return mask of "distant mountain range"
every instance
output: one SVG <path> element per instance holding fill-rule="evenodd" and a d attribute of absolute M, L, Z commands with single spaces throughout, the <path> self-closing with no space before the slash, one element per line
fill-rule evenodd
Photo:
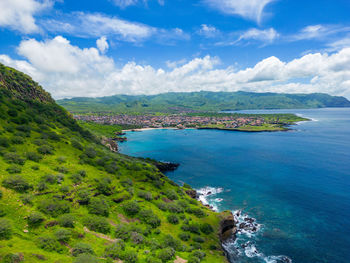
<path fill-rule="evenodd" d="M 240 92 L 212 92 L 203 91 L 199 92 L 177 93 L 167 93 L 155 95 L 119 95 L 96 98 L 86 98 L 84 97 L 59 100 L 56 102 L 70 111 L 79 113 L 86 112 L 123 112 L 127 113 L 134 112 L 142 113 L 143 112 L 165 112 L 208 111 L 238 110 L 261 109 L 285 109 L 308 108 L 339 107 L 350 107 L 350 101 L 343 97 L 330 95 L 321 93 L 303 94 L 258 93 L 238 91 Z"/>

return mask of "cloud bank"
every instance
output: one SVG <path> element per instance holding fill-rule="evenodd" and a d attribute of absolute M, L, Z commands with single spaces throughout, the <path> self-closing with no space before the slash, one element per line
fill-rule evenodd
<path fill-rule="evenodd" d="M 32 39 L 22 41 L 18 48 L 18 54 L 26 58 L 22 60 L 15 60 L 5 55 L 0 55 L 0 62 L 16 68 L 29 74 L 40 83 L 56 98 L 83 96 L 106 96 L 116 94 L 154 94 L 166 92 L 184 92 L 205 90 L 212 91 L 236 91 L 240 90 L 260 92 L 279 92 L 300 93 L 323 92 L 335 95 L 343 95 L 350 98 L 350 48 L 345 48 L 335 53 L 312 53 L 288 62 L 282 61 L 276 57 L 269 57 L 259 62 L 253 67 L 238 70 L 233 65 L 225 68 L 220 68 L 220 60 L 216 57 L 207 56 L 180 63 L 167 63 L 173 67 L 165 69 L 157 69 L 149 65 L 140 65 L 134 62 L 130 62 L 120 67 L 116 66 L 113 59 L 105 55 L 102 51 L 95 47 L 81 49 L 73 45 L 64 37 L 58 36 L 42 42 Z"/>

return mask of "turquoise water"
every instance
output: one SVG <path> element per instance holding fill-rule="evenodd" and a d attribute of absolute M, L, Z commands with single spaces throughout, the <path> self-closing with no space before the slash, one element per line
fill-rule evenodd
<path fill-rule="evenodd" d="M 149 157 L 161 160 L 181 163 L 179 169 L 166 175 L 178 183 L 186 182 L 199 189 L 209 186 L 218 189 L 218 193 L 206 197 L 207 201 L 219 210 L 241 210 L 246 214 L 255 218 L 260 228 L 256 233 L 240 233 L 235 244 L 230 244 L 232 256 L 235 262 L 288 262 L 287 258 L 273 256 L 285 255 L 294 262 L 303 263 L 329 262 L 334 263 L 350 263 L 350 108 L 340 109 L 329 109 L 266 111 L 257 112 L 290 112 L 314 119 L 314 121 L 301 123 L 292 127 L 292 132 L 253 133 L 207 130 L 152 130 L 140 132 L 128 132 L 128 142 L 120 144 L 121 152 L 135 156 Z"/>

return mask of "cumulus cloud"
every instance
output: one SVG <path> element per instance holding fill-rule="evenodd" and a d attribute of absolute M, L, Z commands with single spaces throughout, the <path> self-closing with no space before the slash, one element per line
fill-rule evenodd
<path fill-rule="evenodd" d="M 140 65 L 135 62 L 130 62 L 118 68 L 112 59 L 99 52 L 95 47 L 81 49 L 73 45 L 65 38 L 60 36 L 42 42 L 32 39 L 22 41 L 18 49 L 18 53 L 23 56 L 25 60 L 15 60 L 5 55 L 0 55 L 1 62 L 30 74 L 34 79 L 42 84 L 56 98 L 80 96 L 106 96 L 116 94 L 155 94 L 165 92 L 184 92 L 205 90 L 212 91 L 235 91 L 242 90 L 260 92 L 282 92 L 299 93 L 324 92 L 336 95 L 344 95 L 350 98 L 350 48 L 346 48 L 334 53 L 311 53 L 288 62 L 283 61 L 273 56 L 262 60 L 252 67 L 238 70 L 234 66 L 222 67 L 219 58 L 207 56 L 189 61 L 169 62 L 169 69 L 155 68 L 150 65 Z"/>
<path fill-rule="evenodd" d="M 101 53 L 105 53 L 106 49 L 107 51 L 109 47 L 108 41 L 107 43 L 107 38 L 104 36 L 100 38 L 96 41 L 96 44 Z"/>
<path fill-rule="evenodd" d="M 39 28 L 36 23 L 34 16 L 38 13 L 52 6 L 53 2 L 50 0 L 36 1 L 38 0 L 0 0 L 0 27 L 7 27 L 13 30 L 19 31 L 23 33 L 31 33 L 38 32 Z"/>
<path fill-rule="evenodd" d="M 233 15 L 238 15 L 250 20 L 253 20 L 259 23 L 262 19 L 264 8 L 270 3 L 275 0 L 204 0 L 205 3 L 210 7 L 218 10 L 223 13 Z"/>
<path fill-rule="evenodd" d="M 204 24 L 202 24 L 200 29 L 197 32 L 198 34 L 203 36 L 207 38 L 211 38 L 217 36 L 219 34 L 219 30 L 217 29 L 213 26 L 208 25 Z"/>

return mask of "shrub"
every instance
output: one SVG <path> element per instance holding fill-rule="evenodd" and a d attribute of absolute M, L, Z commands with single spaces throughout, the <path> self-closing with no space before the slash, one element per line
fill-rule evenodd
<path fill-rule="evenodd" d="M 206 256 L 205 252 L 197 250 L 198 251 L 194 251 L 191 255 L 191 257 L 196 257 L 200 259 L 201 261 L 205 256 L 206 258 Z"/>
<path fill-rule="evenodd" d="M 75 217 L 73 215 L 69 214 L 64 214 L 58 217 L 59 226 L 60 225 L 62 227 L 70 228 L 74 228 Z"/>
<path fill-rule="evenodd" d="M 131 232 L 129 226 L 125 224 L 118 224 L 115 229 L 115 237 L 118 238 L 125 240 L 128 240 L 130 237 Z"/>
<path fill-rule="evenodd" d="M 175 250 L 172 248 L 166 248 L 161 250 L 157 253 L 157 257 L 163 261 L 161 262 L 166 262 L 174 258 L 175 254 Z"/>
<path fill-rule="evenodd" d="M 165 202 L 161 201 L 159 202 L 156 203 L 156 204 L 159 209 L 163 211 L 166 211 L 167 209 L 167 204 Z"/>
<path fill-rule="evenodd" d="M 167 210 L 172 213 L 183 213 L 184 211 L 182 207 L 177 204 L 173 203 L 169 203 L 168 205 L 167 203 Z"/>
<path fill-rule="evenodd" d="M 190 238 L 190 234 L 183 232 L 179 234 L 178 237 L 183 241 L 188 241 Z"/>
<path fill-rule="evenodd" d="M 125 243 L 121 240 L 118 241 L 107 247 L 106 248 L 104 253 L 105 257 L 108 257 L 113 259 L 116 260 L 122 257 L 122 253 L 125 249 Z"/>
<path fill-rule="evenodd" d="M 74 184 L 80 184 L 82 182 L 83 178 L 80 174 L 74 174 L 70 176 L 70 178 Z"/>
<path fill-rule="evenodd" d="M 108 217 L 109 213 L 109 206 L 106 200 L 103 199 L 98 197 L 95 197 L 91 199 L 88 206 L 88 210 L 90 214 L 92 214 L 104 216 Z"/>
<path fill-rule="evenodd" d="M 126 203 L 125 203 L 123 207 L 123 209 L 127 215 L 132 216 L 136 215 L 140 210 L 140 207 L 136 201 L 130 201 Z"/>
<path fill-rule="evenodd" d="M 34 197 L 30 194 L 24 194 L 20 196 L 20 198 L 23 203 L 23 204 L 27 205 L 28 204 L 32 204 L 33 198 Z"/>
<path fill-rule="evenodd" d="M 176 215 L 172 214 L 171 214 L 167 216 L 167 219 L 169 223 L 173 224 L 177 224 L 179 223 L 179 219 Z"/>
<path fill-rule="evenodd" d="M 139 216 L 138 218 L 143 222 L 149 225 L 154 228 L 155 228 L 161 225 L 161 221 L 156 214 L 154 214 L 152 210 L 144 209 L 139 212 Z"/>
<path fill-rule="evenodd" d="M 204 243 L 205 241 L 205 239 L 199 236 L 195 236 L 194 238 L 193 236 L 193 241 L 199 243 Z"/>
<path fill-rule="evenodd" d="M 76 257 L 81 254 L 94 254 L 94 252 L 92 248 L 89 244 L 83 243 L 78 243 L 74 245 L 72 249 L 72 255 Z"/>
<path fill-rule="evenodd" d="M 10 146 L 9 140 L 5 137 L 0 137 L 0 146 L 1 146 L 6 148 Z"/>
<path fill-rule="evenodd" d="M 191 256 L 193 257 L 190 257 L 187 263 L 200 263 L 201 261 L 199 258 L 195 257 Z"/>
<path fill-rule="evenodd" d="M 85 150 L 85 154 L 90 158 L 92 159 L 96 157 L 97 155 L 97 154 L 96 150 L 92 147 L 87 147 Z"/>
<path fill-rule="evenodd" d="M 71 231 L 70 231 L 66 229 L 59 229 L 55 231 L 55 236 L 58 241 L 61 241 L 65 242 L 69 241 L 69 240 L 71 237 Z"/>
<path fill-rule="evenodd" d="M 1 262 L 4 263 L 18 263 L 23 261 L 24 259 L 23 254 L 15 253 L 16 254 L 12 253 L 9 253 L 7 254 L 3 257 Z"/>
<path fill-rule="evenodd" d="M 14 144 L 24 144 L 24 139 L 22 137 L 18 136 L 15 136 L 11 138 L 11 142 Z"/>
<path fill-rule="evenodd" d="M 214 230 L 212 226 L 208 223 L 203 223 L 205 224 L 201 224 L 200 227 L 201 232 L 208 235 L 209 234 L 213 233 Z"/>
<path fill-rule="evenodd" d="M 3 195 L 3 193 L 0 189 L 0 199 L 2 199 Z"/>
<path fill-rule="evenodd" d="M 56 184 L 58 181 L 58 179 L 56 175 L 48 174 L 46 176 L 45 174 L 42 178 L 42 180 L 50 184 Z"/>
<path fill-rule="evenodd" d="M 36 227 L 40 225 L 45 219 L 43 215 L 41 213 L 37 212 L 32 212 L 27 218 L 28 225 L 32 227 Z"/>
<path fill-rule="evenodd" d="M 77 191 L 78 202 L 83 205 L 84 205 L 88 204 L 91 198 L 91 194 L 90 191 L 89 191 L 85 189 L 81 189 Z"/>
<path fill-rule="evenodd" d="M 6 219 L 0 218 L 0 240 L 10 239 L 12 235 L 12 227 L 10 221 Z"/>
<path fill-rule="evenodd" d="M 129 249 L 127 250 L 126 250 L 122 253 L 121 258 L 124 261 L 122 262 L 129 263 L 136 263 L 138 259 L 137 254 L 134 250 Z"/>
<path fill-rule="evenodd" d="M 138 195 L 138 197 L 142 198 L 148 201 L 151 201 L 153 199 L 152 194 L 152 193 L 145 191 L 139 191 L 137 195 Z"/>
<path fill-rule="evenodd" d="M 70 212 L 70 208 L 69 204 L 65 201 L 60 201 L 53 199 L 44 199 L 39 203 L 39 207 L 38 207 L 40 211 L 51 216 L 56 217 L 63 214 L 68 213 Z"/>
<path fill-rule="evenodd" d="M 47 184 L 43 181 L 40 181 L 37 186 L 37 190 L 41 192 L 47 190 L 48 188 Z"/>
<path fill-rule="evenodd" d="M 144 239 L 144 237 L 140 234 L 136 232 L 131 232 L 130 237 L 131 241 L 135 244 L 139 244 L 143 243 Z"/>
<path fill-rule="evenodd" d="M 63 249 L 59 242 L 55 239 L 49 236 L 42 236 L 38 238 L 38 246 L 42 249 L 50 252 L 54 251 L 58 252 L 62 252 L 63 250 Z"/>
<path fill-rule="evenodd" d="M 21 156 L 15 153 L 11 152 L 7 153 L 4 154 L 4 159 L 6 162 L 20 165 L 24 165 L 25 161 Z"/>
<path fill-rule="evenodd" d="M 121 181 L 121 185 L 124 187 L 133 186 L 133 181 L 129 178 L 126 179 Z"/>
<path fill-rule="evenodd" d="M 55 170 L 63 174 L 65 174 L 69 173 L 69 169 L 63 166 L 59 166 L 61 167 L 56 167 L 56 169 Z"/>
<path fill-rule="evenodd" d="M 15 164 L 13 165 L 12 165 L 6 169 L 7 172 L 11 174 L 20 173 L 21 173 L 22 169 L 21 166 Z"/>
<path fill-rule="evenodd" d="M 81 145 L 80 142 L 78 140 L 74 139 L 71 140 L 71 145 L 75 148 L 80 150 L 84 150 L 83 149 L 82 143 Z"/>
<path fill-rule="evenodd" d="M 27 152 L 26 154 L 26 158 L 29 160 L 36 162 L 39 162 L 42 158 L 42 156 L 34 152 Z"/>
<path fill-rule="evenodd" d="M 47 155 L 53 154 L 54 148 L 50 145 L 43 145 L 39 147 L 38 148 L 37 150 L 40 154 Z"/>
<path fill-rule="evenodd" d="M 107 220 L 106 218 L 97 216 L 88 216 L 84 221 L 84 225 L 88 227 L 89 229 L 93 231 L 102 233 L 106 234 L 110 232 L 110 225 Z"/>
<path fill-rule="evenodd" d="M 82 254 L 78 255 L 74 261 L 74 263 L 97 263 L 101 262 L 94 256 L 89 254 Z"/>
<path fill-rule="evenodd" d="M 173 248 L 174 250 L 178 250 L 181 246 L 181 242 L 173 237 L 174 236 L 169 235 L 165 235 L 162 241 L 162 245 L 164 248 L 169 247 Z"/>
<path fill-rule="evenodd" d="M 7 213 L 4 209 L 0 207 L 0 218 L 5 216 Z"/>
<path fill-rule="evenodd" d="M 12 175 L 4 180 L 2 184 L 3 184 L 4 187 L 14 190 L 18 192 L 25 192 L 33 187 L 21 176 L 19 175 Z"/>
<path fill-rule="evenodd" d="M 108 178 L 103 178 L 103 179 L 99 181 L 97 185 L 97 189 L 98 193 L 108 196 L 112 194 L 113 194 L 113 189 L 111 185 L 111 180 Z"/>
<path fill-rule="evenodd" d="M 202 218 L 206 216 L 206 213 L 202 210 L 199 208 L 189 208 L 185 210 L 187 211 L 186 212 L 194 215 L 199 218 Z"/>
<path fill-rule="evenodd" d="M 187 232 L 190 232 L 196 234 L 200 234 L 200 230 L 198 225 L 196 224 L 190 224 L 186 225 L 187 224 L 183 225 L 182 224 L 181 229 Z"/>
<path fill-rule="evenodd" d="M 167 197 L 168 198 L 171 200 L 177 200 L 178 198 L 177 193 L 172 189 L 168 189 L 165 193 L 165 194 Z"/>

